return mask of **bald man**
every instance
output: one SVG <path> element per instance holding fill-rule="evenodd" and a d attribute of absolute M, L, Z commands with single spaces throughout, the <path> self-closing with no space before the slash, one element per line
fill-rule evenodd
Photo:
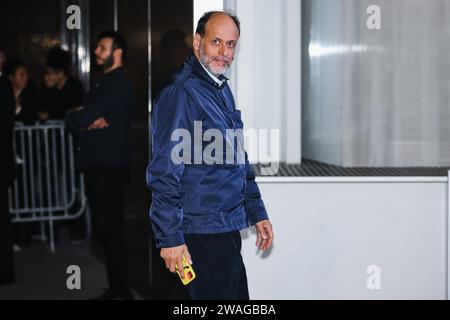
<path fill-rule="evenodd" d="M 205 13 L 199 21 L 193 43 L 193 54 L 188 59 L 181 71 L 174 76 L 171 83 L 158 96 L 152 113 L 152 160 L 147 170 L 147 183 L 152 192 L 150 215 L 155 241 L 167 268 L 175 274 L 177 268 L 183 270 L 182 260 L 183 255 L 194 269 L 197 276 L 187 287 L 191 299 L 221 299 L 249 300 L 246 271 L 241 254 L 241 230 L 254 225 L 257 231 L 256 247 L 266 251 L 271 245 L 273 238 L 272 226 L 255 180 L 255 176 L 243 146 L 242 135 L 227 136 L 228 129 L 239 134 L 244 129 L 240 113 L 236 108 L 233 96 L 224 75 L 233 61 L 240 33 L 240 24 L 237 17 L 225 12 L 215 11 Z M 201 138 L 213 133 L 216 144 L 227 148 L 216 147 L 213 152 Z M 190 276 L 181 272 L 182 277 Z"/>

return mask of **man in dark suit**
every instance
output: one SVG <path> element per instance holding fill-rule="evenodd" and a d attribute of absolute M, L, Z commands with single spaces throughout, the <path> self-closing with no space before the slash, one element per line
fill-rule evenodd
<path fill-rule="evenodd" d="M 106 31 L 99 36 L 95 54 L 97 64 L 102 67 L 104 75 L 98 80 L 87 96 L 84 107 L 79 108 L 67 115 L 66 120 L 69 129 L 79 134 L 79 143 L 77 153 L 77 166 L 85 172 L 88 196 L 98 234 L 104 250 L 109 287 L 99 299 L 107 300 L 116 299 L 131 299 L 132 295 L 129 287 L 128 272 L 128 261 L 125 238 L 124 217 L 124 205 L 125 191 L 129 176 L 130 150 L 130 129 L 132 112 L 134 101 L 131 83 L 126 76 L 122 66 L 127 52 L 126 42 L 122 35 L 113 31 Z"/>
<path fill-rule="evenodd" d="M 0 90 L 0 149 L 2 153 L 0 160 L 0 285 L 14 282 L 13 240 L 13 236 L 8 201 L 8 184 L 12 181 L 14 169 L 14 156 L 12 142 L 12 136 L 14 121 L 14 113 L 15 99 L 9 87 L 3 86 Z"/>

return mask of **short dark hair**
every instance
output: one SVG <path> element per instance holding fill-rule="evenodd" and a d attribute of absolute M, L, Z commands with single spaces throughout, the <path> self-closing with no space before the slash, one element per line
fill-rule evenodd
<path fill-rule="evenodd" d="M 60 70 L 64 71 L 68 76 L 70 73 L 71 58 L 69 52 L 58 47 L 57 47 L 50 49 L 50 50 L 47 56 L 47 60 L 46 65 L 51 68 L 55 70 Z"/>
<path fill-rule="evenodd" d="M 127 48 L 127 43 L 124 37 L 121 33 L 111 30 L 110 30 L 102 32 L 98 37 L 97 40 L 100 40 L 104 38 L 109 38 L 113 39 L 112 49 L 113 51 L 119 49 L 123 50 L 122 51 L 122 60 L 125 60 L 127 56 L 128 46 Z"/>
<path fill-rule="evenodd" d="M 217 13 L 222 13 L 227 15 L 233 20 L 237 27 L 239 35 L 240 35 L 240 22 L 237 16 L 229 12 L 223 11 L 209 11 L 205 13 L 204 13 L 202 17 L 199 19 L 196 30 L 196 33 L 200 34 L 201 37 L 204 37 L 205 33 L 205 29 L 206 25 L 213 15 Z"/>
<path fill-rule="evenodd" d="M 4 69 L 5 73 L 5 75 L 9 76 L 14 74 L 20 67 L 27 68 L 26 64 L 22 61 L 20 59 L 14 58 L 10 58 L 12 59 L 8 59 Z"/>

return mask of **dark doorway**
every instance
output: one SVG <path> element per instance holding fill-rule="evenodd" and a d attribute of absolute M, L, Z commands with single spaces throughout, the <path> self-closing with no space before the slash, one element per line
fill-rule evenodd
<path fill-rule="evenodd" d="M 184 299 L 188 296 L 177 276 L 167 271 L 157 249 L 153 245 L 150 222 L 148 216 L 151 197 L 146 185 L 146 169 L 150 156 L 149 120 L 151 104 L 171 76 L 183 63 L 191 50 L 193 27 L 193 0 L 173 0 L 169 1 L 157 0 L 72 0 L 44 0 L 36 1 L 15 0 L 3 2 L 0 14 L 0 48 L 9 56 L 19 57 L 28 64 L 31 78 L 38 85 L 42 82 L 46 57 L 49 49 L 55 46 L 62 46 L 71 52 L 74 75 L 84 82 L 86 92 L 99 74 L 92 56 L 98 33 L 116 28 L 128 41 L 129 53 L 125 68 L 128 75 L 133 84 L 136 100 L 132 130 L 132 151 L 131 180 L 127 191 L 126 206 L 126 218 L 128 242 L 130 255 L 132 288 L 144 299 Z M 81 30 L 67 30 L 65 23 L 67 16 L 66 7 L 73 4 L 80 6 L 82 15 Z M 101 251 L 94 244 L 92 252 L 101 259 Z M 86 250 L 85 254 L 91 256 Z"/>
<path fill-rule="evenodd" d="M 128 189 L 126 210 L 127 230 L 130 251 L 132 286 L 143 297 L 149 299 L 186 299 L 187 295 L 178 278 L 166 270 L 157 250 L 153 245 L 150 222 L 148 216 L 151 196 L 146 186 L 145 173 L 150 155 L 149 129 L 148 125 L 151 102 L 159 93 L 171 76 L 183 63 L 190 51 L 190 45 L 192 41 L 193 1 L 179 0 L 166 1 L 158 0 L 127 1 L 123 0 L 98 0 L 90 2 L 90 38 L 91 52 L 98 34 L 104 30 L 117 28 L 127 39 L 129 48 L 129 56 L 126 65 L 127 72 L 133 83 L 136 97 L 135 115 L 132 132 L 133 159 L 132 166 L 132 178 Z M 91 75 L 95 77 L 95 68 Z"/>
<path fill-rule="evenodd" d="M 130 261 L 131 286 L 144 298 L 149 298 L 151 294 L 150 286 L 151 282 L 150 269 L 150 259 L 149 226 L 147 213 L 150 199 L 145 180 L 145 170 L 149 157 L 148 119 L 149 89 L 149 69 L 148 4 L 146 0 L 134 1 L 95 0 L 89 1 L 90 31 L 89 36 L 90 40 L 91 58 L 95 47 L 98 34 L 106 30 L 113 30 L 116 26 L 118 31 L 123 34 L 127 41 L 129 49 L 128 56 L 125 67 L 128 76 L 132 82 L 135 96 L 134 120 L 132 126 L 132 152 L 131 179 L 127 191 L 125 211 Z M 95 59 L 91 59 L 92 65 L 91 79 L 98 76 L 98 70 L 95 66 Z"/>
<path fill-rule="evenodd" d="M 59 16 L 60 10 L 59 0 L 28 1 L 24 0 L 17 0 L 15 1 L 2 1 L 0 13 L 0 48 L 7 56 L 18 58 L 26 63 L 28 68 L 31 81 L 38 85 L 42 82 L 47 52 L 51 47 L 61 45 L 60 22 Z"/>
<path fill-rule="evenodd" d="M 170 1 L 151 1 L 151 12 L 150 16 L 151 32 L 151 92 L 152 100 L 156 98 L 159 93 L 170 79 L 171 75 L 180 68 L 191 51 L 191 46 L 193 35 L 193 0 L 172 0 Z M 159 254 L 159 250 L 152 247 L 152 275 L 153 298 L 158 299 L 186 299 L 188 296 L 186 290 L 177 276 L 168 272 Z"/>

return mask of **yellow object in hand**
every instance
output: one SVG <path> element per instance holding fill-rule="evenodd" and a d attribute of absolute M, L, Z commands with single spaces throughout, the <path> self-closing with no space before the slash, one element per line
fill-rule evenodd
<path fill-rule="evenodd" d="M 196 278 L 196 275 L 192 267 L 188 262 L 185 257 L 184 255 L 183 257 L 183 265 L 184 271 L 184 278 L 181 278 L 181 276 L 178 269 L 178 265 L 174 266 L 176 267 L 176 270 L 181 280 L 184 285 L 187 285 Z"/>

